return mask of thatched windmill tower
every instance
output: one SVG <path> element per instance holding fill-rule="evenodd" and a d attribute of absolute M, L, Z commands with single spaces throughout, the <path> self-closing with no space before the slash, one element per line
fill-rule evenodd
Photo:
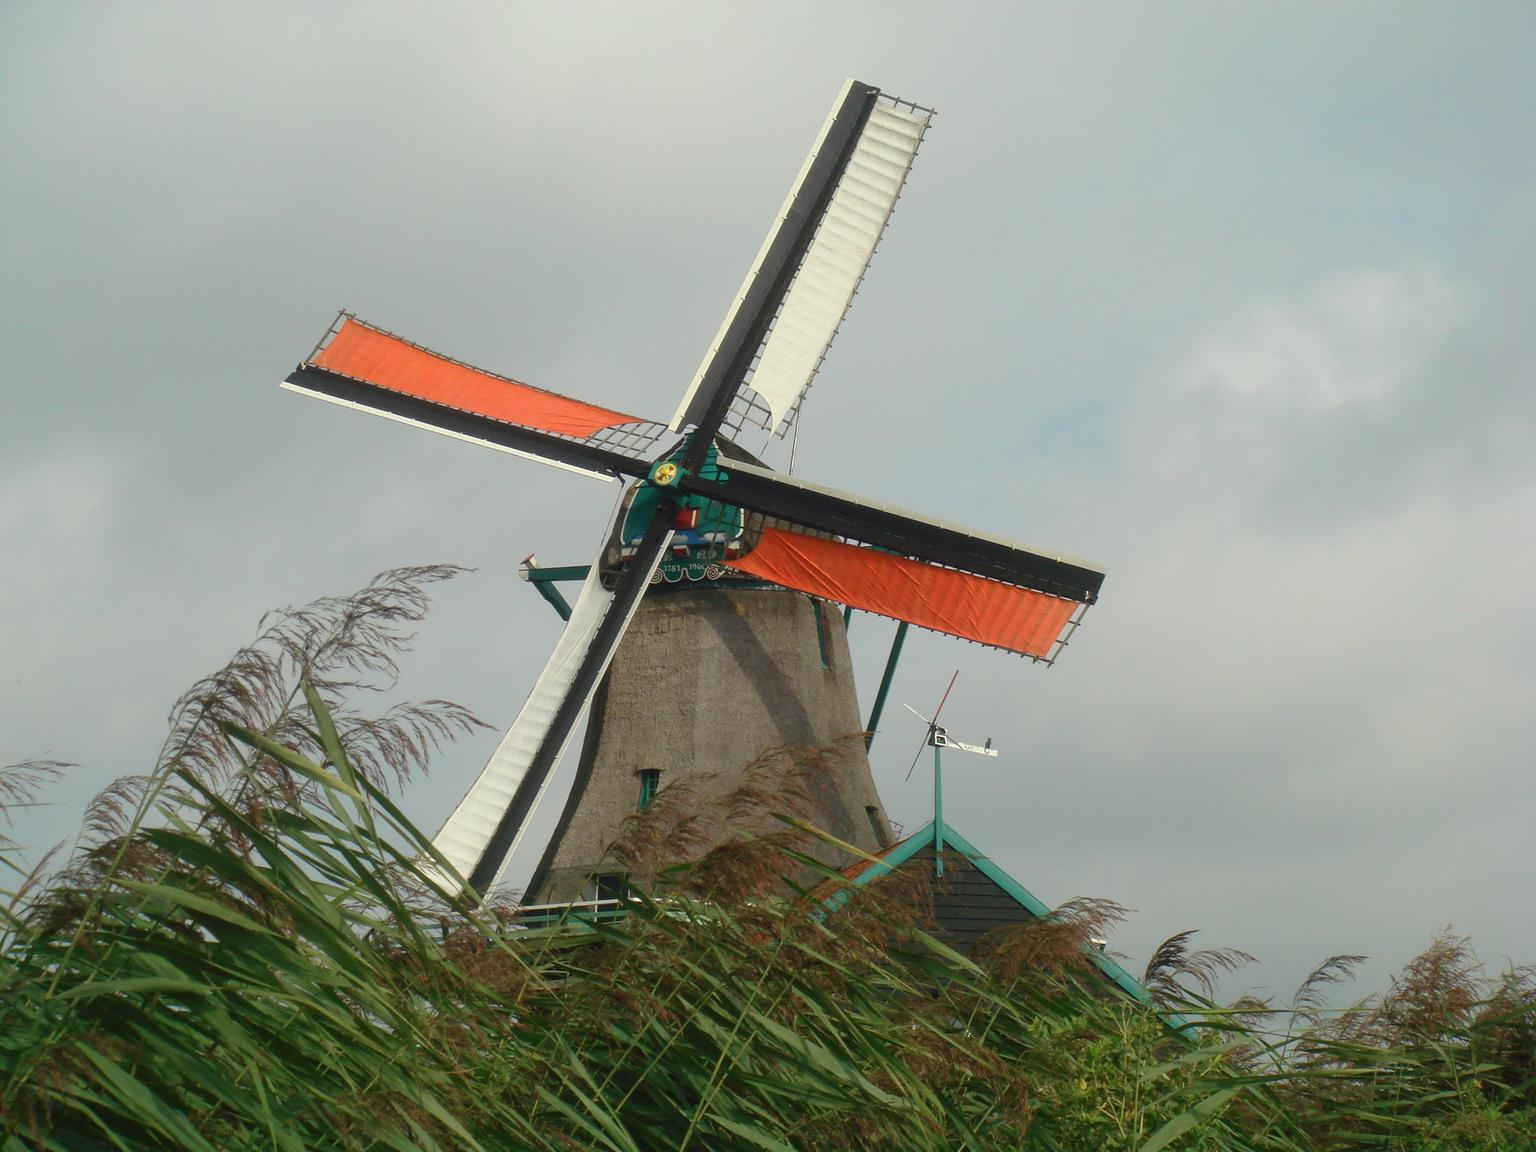
<path fill-rule="evenodd" d="M 284 384 L 290 389 L 579 472 L 635 482 L 611 536 L 587 570 L 558 646 L 496 753 L 433 841 L 449 862 L 481 892 L 498 879 L 584 710 L 595 703 L 575 786 L 527 891 L 532 901 L 576 899 L 613 876 L 602 852 L 657 786 L 689 785 L 701 803 L 738 785 L 740 770 L 768 748 L 788 743 L 827 748 L 861 728 L 841 614 L 830 606 L 843 605 L 1050 662 L 1097 595 L 1104 572 L 1083 563 L 823 487 L 766 468 L 740 446 L 753 430 L 781 437 L 792 425 L 886 226 L 932 112 L 848 80 L 677 412 L 665 426 L 552 393 L 464 365 L 343 314 Z M 806 818 L 864 849 L 880 849 L 887 825 L 860 743 L 843 740 L 807 788 Z M 731 831 L 717 822 L 700 846 Z"/>
<path fill-rule="evenodd" d="M 609 894 L 626 875 L 645 881 L 650 866 L 719 842 L 735 832 L 763 831 L 766 819 L 733 828 L 765 807 L 793 807 L 818 826 L 872 853 L 891 843 L 891 832 L 869 769 L 841 611 L 795 591 L 714 586 L 656 589 L 644 598 L 594 699 L 571 798 L 529 886 L 529 901 L 542 902 Z M 625 846 L 661 836 L 667 843 L 637 854 Z"/>

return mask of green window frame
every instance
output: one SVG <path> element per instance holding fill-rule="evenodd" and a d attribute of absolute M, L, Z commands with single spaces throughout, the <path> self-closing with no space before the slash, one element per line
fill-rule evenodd
<path fill-rule="evenodd" d="M 643 769 L 638 773 L 640 786 L 638 810 L 643 812 L 650 805 L 660 788 L 660 779 L 661 773 L 659 769 Z"/>

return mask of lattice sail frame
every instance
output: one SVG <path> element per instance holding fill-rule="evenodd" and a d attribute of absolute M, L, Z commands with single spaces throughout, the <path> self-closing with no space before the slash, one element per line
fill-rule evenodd
<path fill-rule="evenodd" d="M 903 190 L 917 152 L 935 113 L 930 109 L 882 92 L 877 96 L 845 168 L 727 412 L 721 427 L 738 439 L 751 427 L 781 438 L 790 430 L 853 301 Z M 833 119 L 829 117 L 740 291 L 736 302 L 743 300 L 809 167 L 821 149 Z M 685 410 L 705 371 L 702 366 L 672 422 L 673 431 L 681 431 Z M 734 315 L 734 305 L 711 348 L 711 355 Z"/>
<path fill-rule="evenodd" d="M 575 471 L 615 478 L 623 473 L 643 475 L 643 466 L 656 454 L 658 442 L 669 430 L 661 423 L 602 408 L 458 360 L 341 310 L 320 340 L 282 387 L 327 401 Z M 508 431 L 522 430 L 531 436 L 526 450 L 474 434 L 468 422 L 492 421 Z M 538 449 L 545 437 L 591 450 L 592 467 L 581 453 L 572 452 L 569 460 Z M 419 405 L 431 405 L 431 416 L 459 415 L 466 422 L 457 428 L 423 417 Z M 635 469 L 617 469 L 604 456 L 618 456 L 635 463 Z M 486 395 L 499 388 L 498 402 L 484 403 Z M 579 421 L 592 427 L 583 434 L 572 427 Z M 564 410 L 565 420 L 554 422 L 547 416 Z M 479 391 L 480 404 L 465 401 Z"/>

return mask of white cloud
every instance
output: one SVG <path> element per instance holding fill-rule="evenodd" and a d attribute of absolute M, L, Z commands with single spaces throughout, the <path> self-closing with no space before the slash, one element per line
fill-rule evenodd
<path fill-rule="evenodd" d="M 1529 437 L 1531 422 L 1495 385 L 1510 365 L 1479 354 L 1502 329 L 1472 304 L 1487 295 L 1432 264 L 1331 271 L 1295 292 L 1243 306 L 1186 344 L 1192 351 L 1147 378 L 1123 438 L 1103 539 L 1112 574 L 1074 660 L 1094 690 L 1063 697 L 1038 727 L 1042 760 L 1080 766 L 1080 781 L 1035 801 L 1051 811 L 1091 794 L 1114 850 L 1129 860 L 1161 860 L 1162 873 L 1112 872 L 1102 890 L 1148 914 L 1118 943 L 1136 952 L 1187 921 L 1213 929 L 1211 940 L 1248 947 L 1287 973 L 1331 947 L 1383 954 L 1393 966 L 1446 920 L 1496 948 L 1528 952 L 1529 930 L 1504 924 L 1492 890 L 1518 853 L 1498 835 L 1461 840 L 1470 822 L 1527 820 L 1533 793 L 1525 782 L 1536 725 L 1521 705 L 1533 689 L 1525 653 L 1536 640 L 1536 617 L 1527 606 L 1536 545 L 1512 527 L 1536 517 L 1536 468 L 1480 453 L 1480 425 L 1449 419 L 1481 396 L 1481 415 Z M 1300 941 L 1255 895 L 1294 883 L 1309 861 L 1327 860 L 1333 910 L 1311 909 Z M 1041 848 L 1042 857 L 1071 850 L 1066 843 Z"/>
<path fill-rule="evenodd" d="M 1239 308 L 1187 344 L 1188 351 L 1150 375 L 1130 414 L 1123 448 L 1128 467 L 1145 481 L 1131 489 L 1137 502 L 1160 501 L 1157 518 L 1179 532 L 1229 531 L 1242 522 L 1276 513 L 1328 520 L 1358 512 L 1379 513 L 1413 487 L 1413 470 L 1426 460 L 1413 455 L 1412 442 L 1445 403 L 1453 383 L 1440 370 L 1478 319 L 1471 285 L 1422 260 L 1386 267 L 1331 270 L 1289 295 L 1275 295 Z M 1190 511 L 1170 518 L 1159 513 L 1174 506 Z M 1442 428 L 1430 438 L 1443 443 L 1447 432 Z"/>
<path fill-rule="evenodd" d="M 1451 918 L 1483 940 L 1519 897 L 1530 805 L 1530 543 L 1534 510 L 1529 165 L 1500 128 L 1532 89 L 1524 42 L 1450 15 L 1423 46 L 1383 45 L 1368 14 L 1321 42 L 1303 20 L 1163 18 L 1108 41 L 1094 21 L 1002 10 L 943 30 L 901 20 L 871 39 L 867 13 L 821 14 L 810 46 L 778 8 L 727 21 L 502 8 L 452 19 L 278 6 L 249 19 L 208 9 L 177 21 L 37 5 L 0 44 L 0 108 L 25 226 L 3 237 L 13 410 L 0 432 L 0 544 L 7 561 L 0 758 L 49 751 L 112 771 L 141 768 L 160 742 L 164 704 L 248 636 L 261 610 L 350 587 L 387 564 L 451 558 L 483 569 L 455 585 L 408 673 L 502 722 L 512 715 L 553 641 L 553 614 L 515 578 L 517 557 L 583 560 L 611 498 L 601 487 L 279 397 L 271 385 L 343 302 L 442 349 L 587 398 L 656 415 L 692 370 L 839 80 L 849 72 L 944 110 L 812 407 L 799 458 L 813 478 L 1092 557 L 1110 566 L 1105 602 L 1052 673 L 914 633 L 891 700 L 930 701 L 957 664 L 956 729 L 996 736 L 1006 758 L 985 771 L 956 769 L 948 799 L 960 829 L 1046 898 L 1091 891 L 1141 907 L 1148 937 L 1192 924 L 1274 960 L 1347 948 L 1389 954 L 1386 925 L 1415 939 Z M 926 782 L 901 780 L 918 735 L 897 707 L 875 757 L 908 826 L 927 818 Z M 489 750 L 453 751 L 408 802 L 430 827 Z M 1489 829 L 1462 829 L 1441 787 L 1452 771 L 1483 787 Z M 1430 825 L 1458 838 L 1438 881 L 1413 837 Z M 892 625 L 857 619 L 853 634 L 877 678 Z M 1536 940 L 1525 922 L 1486 941 L 1528 960 Z M 43 449 L 87 437 L 121 449 L 121 461 Z M 1293 908 L 1295 891 L 1326 885 L 1327 904 Z M 1133 379 L 1140 387 L 1122 436 L 1113 425 Z"/>
<path fill-rule="evenodd" d="M 1176 373 L 1187 390 L 1247 399 L 1267 409 L 1297 409 L 1321 414 L 1347 409 L 1378 409 L 1389 405 L 1471 313 L 1471 292 L 1430 263 L 1418 261 L 1391 268 L 1352 268 L 1331 272 L 1298 292 L 1249 307 L 1196 345 Z"/>

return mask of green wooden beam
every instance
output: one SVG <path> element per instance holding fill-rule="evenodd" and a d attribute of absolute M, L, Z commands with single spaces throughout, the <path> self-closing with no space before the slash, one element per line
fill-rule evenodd
<path fill-rule="evenodd" d="M 533 581 L 534 587 L 545 600 L 553 606 L 563 621 L 569 621 L 572 613 L 571 606 L 561 593 L 551 583 L 539 581 Z"/>
<path fill-rule="evenodd" d="M 879 722 L 909 625 L 906 621 L 902 621 L 898 625 L 888 657 L 878 691 L 872 707 L 865 734 L 866 752 L 871 747 Z"/>
<path fill-rule="evenodd" d="M 571 566 L 540 568 L 532 555 L 524 560 L 520 572 L 522 578 L 532 584 L 542 597 L 555 609 L 562 619 L 568 621 L 572 611 L 570 604 L 554 585 L 563 581 L 584 581 L 589 573 L 589 566 Z"/>
<path fill-rule="evenodd" d="M 525 561 L 523 572 L 523 578 L 536 583 L 584 581 L 589 574 L 590 566 L 584 565 L 545 567 L 536 567 Z"/>

